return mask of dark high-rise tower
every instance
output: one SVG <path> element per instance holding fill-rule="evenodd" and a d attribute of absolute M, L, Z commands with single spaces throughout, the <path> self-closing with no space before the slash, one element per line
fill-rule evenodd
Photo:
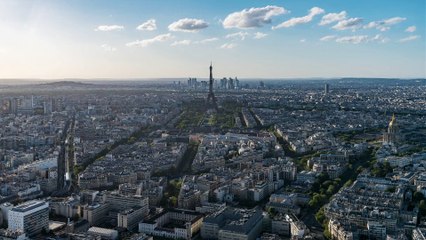
<path fill-rule="evenodd" d="M 208 92 L 207 102 L 208 108 L 213 108 L 217 110 L 218 108 L 216 99 L 213 92 L 213 84 L 214 78 L 213 80 L 212 68 L 213 70 L 212 63 L 209 68 L 210 70 L 209 88 L 209 94 Z"/>
<path fill-rule="evenodd" d="M 324 93 L 325 95 L 329 94 L 329 84 L 326 83 L 325 86 Z"/>

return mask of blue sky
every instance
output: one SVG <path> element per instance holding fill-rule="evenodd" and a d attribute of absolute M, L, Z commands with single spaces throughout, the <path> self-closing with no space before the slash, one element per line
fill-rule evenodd
<path fill-rule="evenodd" d="M 150 78 L 173 77 L 208 77 L 208 64 L 213 60 L 215 77 L 264 78 L 354 77 L 426 77 L 426 45 L 425 36 L 426 8 L 424 0 L 384 0 L 380 1 L 360 0 L 303 1 L 299 0 L 277 1 L 243 0 L 149 0 L 139 1 L 75 0 L 71 1 L 59 0 L 0 0 L 0 78 Z"/>

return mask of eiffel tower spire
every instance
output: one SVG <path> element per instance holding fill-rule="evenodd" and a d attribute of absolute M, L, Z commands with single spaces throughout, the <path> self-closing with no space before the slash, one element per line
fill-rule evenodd
<path fill-rule="evenodd" d="M 209 68 L 210 72 L 209 85 L 209 91 L 207 99 L 207 107 L 209 108 L 213 108 L 217 110 L 218 110 L 217 101 L 213 91 L 213 83 L 214 81 L 212 72 L 213 68 L 212 65 L 212 61 Z"/>

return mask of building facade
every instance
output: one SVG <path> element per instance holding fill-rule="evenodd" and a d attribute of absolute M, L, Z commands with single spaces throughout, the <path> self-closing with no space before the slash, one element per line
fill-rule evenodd
<path fill-rule="evenodd" d="M 14 231 L 18 230 L 22 230 L 29 236 L 33 236 L 43 231 L 49 231 L 49 206 L 48 202 L 42 201 L 30 201 L 23 204 L 17 206 L 11 209 L 8 213 L 8 229 Z"/>
<path fill-rule="evenodd" d="M 139 223 L 139 232 L 149 234 L 154 236 L 167 238 L 178 239 L 191 239 L 200 229 L 203 222 L 203 216 L 197 212 L 180 209 L 169 209 L 168 211 L 164 211 L 156 215 L 145 221 Z"/>

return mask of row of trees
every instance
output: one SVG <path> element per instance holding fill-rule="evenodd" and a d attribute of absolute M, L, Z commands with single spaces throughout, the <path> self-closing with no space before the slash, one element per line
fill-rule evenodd
<path fill-rule="evenodd" d="M 360 173 L 366 168 L 374 164 L 374 149 L 370 149 L 362 155 L 356 159 L 352 159 L 349 164 L 347 169 L 340 177 L 333 180 L 330 180 L 327 174 L 321 174 L 317 180 L 314 184 L 312 188 L 312 198 L 308 205 L 318 210 L 315 215 L 316 220 L 323 226 L 324 230 L 324 236 L 329 239 L 330 238 L 330 234 L 327 227 L 328 224 L 328 220 L 325 215 L 324 210 L 324 205 L 328 203 L 333 195 L 339 191 L 343 187 L 350 187 L 356 179 L 359 173 Z"/>
<path fill-rule="evenodd" d="M 88 166 L 96 161 L 100 160 L 113 150 L 119 146 L 123 144 L 132 144 L 145 135 L 152 131 L 153 129 L 149 127 L 141 127 L 140 129 L 134 132 L 128 137 L 126 137 L 114 142 L 112 145 L 108 146 L 99 152 L 94 156 L 88 159 L 81 165 L 74 165 L 73 170 L 74 175 L 76 176 L 87 168 L 87 166 Z"/>
<path fill-rule="evenodd" d="M 377 163 L 372 167 L 371 171 L 371 175 L 375 177 L 382 177 L 382 178 L 386 176 L 387 174 L 392 173 L 393 169 L 390 164 L 390 163 L 386 161 L 387 162 L 381 163 Z"/>
<path fill-rule="evenodd" d="M 170 181 L 169 181 L 166 188 L 162 198 L 160 202 L 160 205 L 163 207 L 177 207 L 178 203 L 178 197 L 180 190 L 182 186 L 182 180 L 180 179 L 174 179 Z"/>

